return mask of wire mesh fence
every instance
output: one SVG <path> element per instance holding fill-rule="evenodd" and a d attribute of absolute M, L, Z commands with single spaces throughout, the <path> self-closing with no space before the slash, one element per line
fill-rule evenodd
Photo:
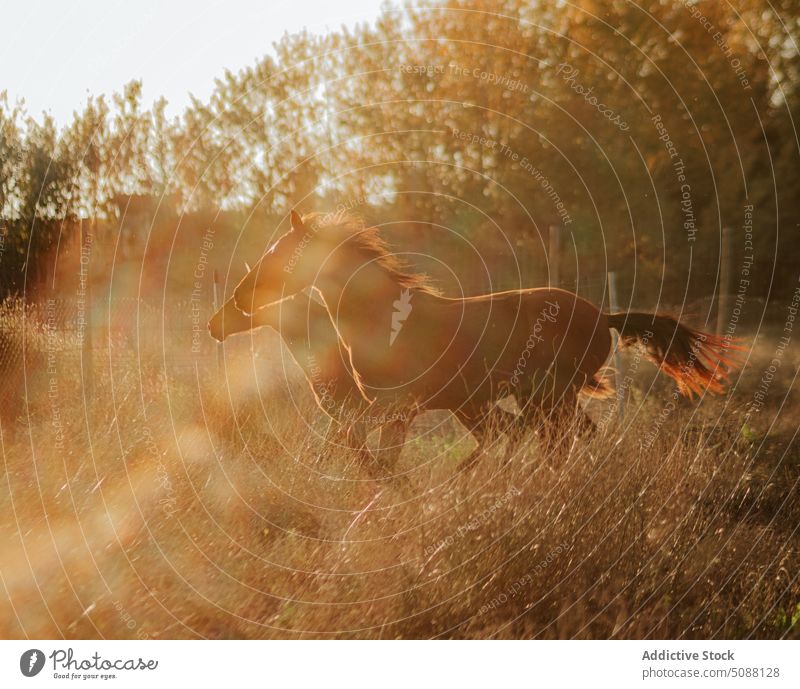
<path fill-rule="evenodd" d="M 146 362 L 151 365 L 160 363 L 164 369 L 170 372 L 193 368 L 198 365 L 205 367 L 216 366 L 217 344 L 207 336 L 205 324 L 212 311 L 210 299 L 199 305 L 191 300 L 172 302 L 131 297 L 89 300 L 73 296 L 59 296 L 30 302 L 19 299 L 7 299 L 0 307 L 0 372 L 6 379 L 6 389 L 17 372 L 40 373 L 50 368 L 72 369 L 83 366 L 86 375 L 104 366 L 133 365 Z"/>

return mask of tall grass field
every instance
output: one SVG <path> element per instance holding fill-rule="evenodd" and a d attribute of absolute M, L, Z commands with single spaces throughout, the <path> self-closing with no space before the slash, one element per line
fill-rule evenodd
<path fill-rule="evenodd" d="M 800 357 L 788 348 L 767 382 L 778 336 L 745 337 L 747 362 L 727 396 L 675 402 L 672 386 L 628 352 L 622 366 L 632 374 L 622 417 L 616 400 L 592 401 L 586 409 L 600 429 L 594 436 L 575 437 L 568 457 L 545 457 L 534 432 L 507 463 L 501 439 L 470 470 L 458 470 L 475 443 L 449 414 L 431 411 L 417 418 L 392 476 L 366 472 L 353 452 L 325 439 L 326 425 L 301 375 L 274 331 L 264 329 L 227 341 L 220 357 L 192 357 L 188 334 L 177 343 L 163 337 L 168 311 L 133 316 L 122 331 L 98 335 L 90 360 L 43 304 L 35 308 L 8 301 L 2 313 L 3 386 L 0 511 L 0 636 L 4 638 L 234 639 L 267 638 L 557 638 L 561 639 L 800 638 L 800 444 L 796 436 L 800 402 L 793 387 Z"/>

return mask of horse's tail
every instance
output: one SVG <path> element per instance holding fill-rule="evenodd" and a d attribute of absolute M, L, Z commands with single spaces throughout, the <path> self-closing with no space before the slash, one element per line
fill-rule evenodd
<path fill-rule="evenodd" d="M 717 394 L 724 393 L 729 374 L 740 366 L 734 352 L 742 351 L 742 347 L 726 338 L 692 329 L 670 316 L 645 313 L 629 312 L 607 315 L 609 326 L 619 332 L 622 347 L 637 342 L 643 346 L 646 356 L 677 383 L 679 391 L 690 399 L 695 393 L 702 394 L 706 391 Z"/>

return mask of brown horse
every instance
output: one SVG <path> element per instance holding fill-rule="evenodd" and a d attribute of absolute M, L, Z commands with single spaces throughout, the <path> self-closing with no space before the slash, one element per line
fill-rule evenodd
<path fill-rule="evenodd" d="M 729 347 L 724 339 L 689 328 L 670 316 L 642 313 L 606 314 L 570 291 L 548 288 L 516 290 L 461 299 L 445 298 L 431 288 L 424 276 L 412 273 L 390 252 L 374 228 L 364 228 L 350 215 L 301 218 L 292 211 L 291 229 L 276 241 L 238 285 L 233 295 L 237 307 L 248 314 L 312 285 L 320 291 L 342 339 L 349 345 L 352 363 L 368 397 L 392 398 L 399 409 L 450 408 L 482 444 L 481 429 L 491 404 L 510 393 L 516 397 L 525 426 L 544 421 L 554 436 L 576 417 L 578 394 L 606 396 L 612 392 L 599 373 L 611 352 L 610 327 L 620 332 L 622 343 L 640 342 L 651 360 L 677 382 L 682 393 L 722 392 L 731 361 L 724 355 Z"/>
<path fill-rule="evenodd" d="M 325 307 L 302 292 L 294 296 L 259 309 L 251 315 L 246 315 L 235 307 L 233 298 L 228 299 L 212 316 L 208 323 L 209 334 L 220 343 L 230 336 L 262 327 L 271 327 L 280 334 L 295 361 L 303 371 L 319 408 L 341 426 L 349 444 L 364 452 L 367 427 L 381 426 L 381 441 L 378 446 L 390 456 L 397 446 L 386 443 L 396 443 L 399 430 L 407 426 L 416 410 L 393 411 L 393 405 L 372 404 L 364 392 L 357 373 L 352 368 L 349 351 L 340 338 Z M 511 426 L 514 416 L 497 408 L 487 420 L 483 433 L 488 435 L 494 426 Z"/>

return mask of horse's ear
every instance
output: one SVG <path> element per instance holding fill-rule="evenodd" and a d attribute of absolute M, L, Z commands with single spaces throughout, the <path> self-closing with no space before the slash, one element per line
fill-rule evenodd
<path fill-rule="evenodd" d="M 292 209 L 290 216 L 291 225 L 293 229 L 299 229 L 303 227 L 302 217 L 298 214 L 296 210 Z"/>

